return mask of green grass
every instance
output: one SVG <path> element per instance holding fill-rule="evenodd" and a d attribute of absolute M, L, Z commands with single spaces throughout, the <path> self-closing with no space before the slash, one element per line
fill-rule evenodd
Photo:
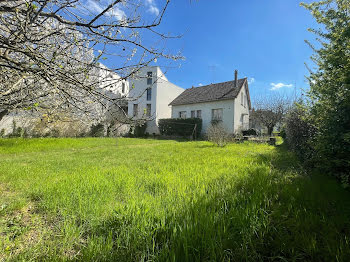
<path fill-rule="evenodd" d="M 249 143 L 229 145 L 223 148 L 215 147 L 207 142 L 182 142 L 157 140 L 92 138 L 82 139 L 0 139 L 0 260 L 27 261 L 66 261 L 70 260 L 89 261 L 262 261 L 350 261 L 350 194 L 341 188 L 335 180 L 320 174 L 306 174 L 300 167 L 295 157 L 281 146 L 276 147 Z"/>

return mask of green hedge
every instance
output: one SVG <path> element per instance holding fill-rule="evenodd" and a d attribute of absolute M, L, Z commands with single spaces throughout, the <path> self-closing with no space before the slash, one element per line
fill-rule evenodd
<path fill-rule="evenodd" d="M 196 136 L 200 135 L 202 128 L 202 119 L 198 118 L 189 118 L 185 119 L 180 118 L 176 119 L 160 119 L 158 123 L 159 129 L 161 134 L 164 135 L 170 135 L 187 136 L 191 136 L 193 133 L 195 125 L 197 125 L 195 134 Z"/>

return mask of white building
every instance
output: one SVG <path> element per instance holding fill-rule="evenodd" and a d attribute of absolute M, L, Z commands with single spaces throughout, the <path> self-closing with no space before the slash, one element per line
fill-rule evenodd
<path fill-rule="evenodd" d="M 221 123 L 228 133 L 235 133 L 242 129 L 244 130 L 249 128 L 249 110 L 251 109 L 251 105 L 247 78 L 241 79 L 237 79 L 237 70 L 235 73 L 235 80 L 231 81 L 187 89 L 170 103 L 172 107 L 172 118 L 202 118 L 202 133 L 206 133 L 207 129 L 213 122 L 217 122 Z"/>
<path fill-rule="evenodd" d="M 74 127 L 75 125 L 78 133 L 87 132 L 93 123 L 94 124 L 101 123 L 107 126 L 111 122 L 122 117 L 123 113 L 120 109 L 121 106 L 127 115 L 127 106 L 126 97 L 129 91 L 128 81 L 123 80 L 119 75 L 102 64 L 100 62 L 90 73 L 89 78 L 88 78 L 92 85 L 96 86 L 98 91 L 102 93 L 107 99 L 102 99 L 98 96 L 90 96 L 87 94 L 81 94 L 80 101 L 76 102 L 81 110 L 73 110 L 70 117 L 74 117 Z M 0 119 L 0 133 L 2 129 L 5 136 L 13 133 L 14 126 L 27 129 L 31 134 L 41 120 L 43 114 L 49 114 L 45 111 L 27 110 L 21 110 L 19 109 L 11 112 Z M 66 129 L 72 129 L 73 124 L 66 121 L 59 124 L 51 124 L 51 127 L 44 128 L 42 132 L 49 133 L 51 128 L 58 129 L 62 134 L 66 134 Z M 120 133 L 124 133 L 128 131 L 128 126 L 121 126 L 118 131 Z M 54 108 L 56 98 L 55 97 L 48 97 L 47 100 L 52 102 Z M 62 113 L 58 108 L 57 110 L 53 110 L 53 112 L 60 112 L 62 117 Z M 110 99 L 116 99 L 118 106 Z"/>
<path fill-rule="evenodd" d="M 104 65 L 100 63 L 99 63 L 97 67 L 93 69 L 92 76 L 94 82 L 98 85 L 99 89 L 112 93 L 118 96 L 119 97 L 126 97 L 129 91 L 129 87 L 128 82 L 122 79 L 121 78 L 118 74 L 108 68 Z"/>
<path fill-rule="evenodd" d="M 168 80 L 159 67 L 155 66 L 140 68 L 139 72 L 129 79 L 129 85 L 130 89 L 129 93 L 128 112 L 129 117 L 135 120 L 140 119 L 148 119 L 146 132 L 150 134 L 154 133 L 158 134 L 159 130 L 157 124 L 159 119 L 166 118 L 171 118 L 171 108 L 168 104 L 176 97 L 182 93 L 184 89 L 177 86 L 168 81 Z"/>

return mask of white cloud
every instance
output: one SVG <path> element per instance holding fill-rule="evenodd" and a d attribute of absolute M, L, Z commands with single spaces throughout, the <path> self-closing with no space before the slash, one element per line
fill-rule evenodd
<path fill-rule="evenodd" d="M 255 78 L 252 78 L 248 79 L 248 84 L 253 84 L 255 82 Z"/>
<path fill-rule="evenodd" d="M 203 86 L 203 84 L 201 83 L 199 83 L 198 86 Z"/>
<path fill-rule="evenodd" d="M 157 6 L 155 2 L 155 0 L 145 0 L 146 6 L 148 8 L 147 10 L 148 12 L 157 16 L 158 16 L 160 12 L 158 7 Z"/>
<path fill-rule="evenodd" d="M 275 83 L 272 83 L 270 84 L 271 86 L 270 90 L 273 91 L 278 90 L 285 87 L 290 88 L 294 87 L 293 86 L 293 84 L 276 83 Z"/>
<path fill-rule="evenodd" d="M 91 13 L 96 14 L 100 13 L 106 8 L 109 3 L 109 1 L 107 0 L 103 0 L 98 2 L 95 0 L 87 0 L 85 8 L 91 12 Z M 111 17 L 115 17 L 117 20 L 121 20 L 125 18 L 126 16 L 125 12 L 117 6 L 116 6 L 111 10 L 106 13 L 106 14 Z"/>

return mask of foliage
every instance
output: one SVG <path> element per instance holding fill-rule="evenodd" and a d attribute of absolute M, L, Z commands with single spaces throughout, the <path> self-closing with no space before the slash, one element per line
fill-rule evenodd
<path fill-rule="evenodd" d="M 350 261 L 350 252 L 348 245 L 349 236 L 350 194 L 329 177 L 318 174 L 306 176 L 293 154 L 280 147 L 249 143 L 229 144 L 225 148 L 215 147 L 209 142 L 179 142 L 166 140 L 136 139 L 118 139 L 110 138 L 46 139 L 0 139 L 0 229 L 1 234 L 0 259 L 7 261 L 134 261 L 268 261 L 272 260 L 295 261 Z"/>
<path fill-rule="evenodd" d="M 221 147 L 223 147 L 228 143 L 229 139 L 229 135 L 228 133 L 222 124 L 223 123 L 213 123 L 215 124 L 211 124 L 207 130 L 207 136 L 209 141 Z"/>
<path fill-rule="evenodd" d="M 201 134 L 202 126 L 202 119 L 198 118 L 188 118 L 186 119 L 180 118 L 176 119 L 160 119 L 158 123 L 159 129 L 161 134 L 164 135 L 170 135 L 168 136 L 176 135 L 180 136 L 187 137 L 194 135 L 198 136 Z"/>
<path fill-rule="evenodd" d="M 316 134 L 316 129 L 310 121 L 309 113 L 307 109 L 303 103 L 299 103 L 294 105 L 287 115 L 284 122 L 283 131 L 281 135 L 283 135 L 286 142 L 291 150 L 295 152 L 296 154 L 305 164 L 310 163 L 314 160 L 316 151 L 313 147 L 312 142 Z"/>
<path fill-rule="evenodd" d="M 255 129 L 251 128 L 252 129 L 244 130 L 242 132 L 243 136 L 255 136 L 257 135 L 257 131 Z"/>
<path fill-rule="evenodd" d="M 309 79 L 310 89 L 308 96 L 311 102 L 310 109 L 310 117 L 317 130 L 315 139 L 311 142 L 317 153 L 317 161 L 319 166 L 328 171 L 339 176 L 350 175 L 350 65 L 350 5 L 348 0 L 328 0 L 309 4 L 303 4 L 303 6 L 310 10 L 318 23 L 321 24 L 322 29 L 310 29 L 310 31 L 316 34 L 321 45 L 321 47 L 317 49 L 309 43 L 315 52 L 312 59 L 317 66 L 317 70 L 313 72 L 311 70 Z"/>
<path fill-rule="evenodd" d="M 0 121 L 3 115 L 17 109 L 27 110 L 32 109 L 39 110 L 74 111 L 78 114 L 94 114 L 92 105 L 98 104 L 105 108 L 116 108 L 121 109 L 121 101 L 125 101 L 120 95 L 111 97 L 100 88 L 114 88 L 146 66 L 157 59 L 174 60 L 182 59 L 181 55 L 173 55 L 165 52 L 162 42 L 175 36 L 164 34 L 157 29 L 161 22 L 170 1 L 164 1 L 160 7 L 154 10 L 155 16 L 151 17 L 147 10 L 154 5 L 150 1 L 128 0 L 101 1 L 69 0 L 62 1 L 52 0 L 33 1 L 29 0 L 12 0 L 0 2 Z M 104 60 L 113 58 L 114 68 L 105 68 L 101 64 Z M 115 114 L 119 121 L 131 122 L 132 120 L 120 114 Z M 144 41 L 144 37 L 153 39 L 154 41 Z M 119 77 L 110 78 L 113 74 Z M 101 76 L 100 71 L 104 71 Z"/>
<path fill-rule="evenodd" d="M 137 137 L 143 137 L 145 136 L 145 132 L 147 128 L 147 122 L 140 124 L 135 126 L 134 129 L 134 136 Z"/>
<path fill-rule="evenodd" d="M 104 136 L 105 128 L 104 130 L 104 125 L 100 123 L 96 124 L 91 125 L 90 132 L 89 131 L 89 136 L 94 137 L 102 137 Z"/>

